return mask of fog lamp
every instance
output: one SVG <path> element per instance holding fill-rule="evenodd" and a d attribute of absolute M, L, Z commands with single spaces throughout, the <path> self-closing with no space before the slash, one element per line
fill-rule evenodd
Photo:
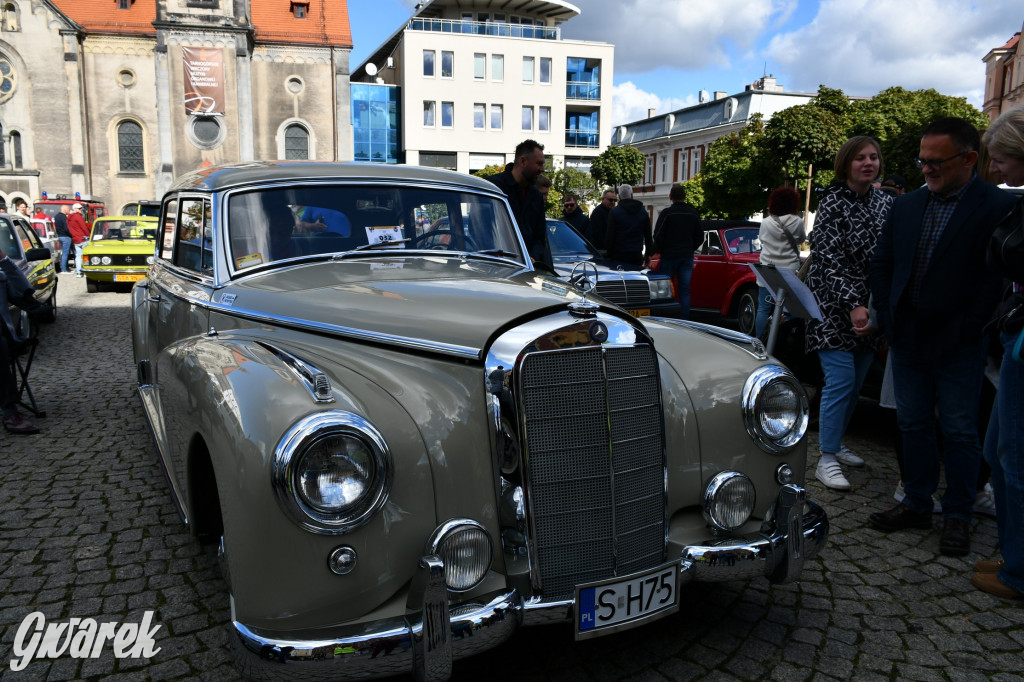
<path fill-rule="evenodd" d="M 492 560 L 492 543 L 488 533 L 479 522 L 468 519 L 452 519 L 439 526 L 432 535 L 427 545 L 426 553 L 439 556 L 444 564 L 446 585 L 450 591 L 459 592 L 470 590 L 482 581 L 490 567 Z"/>
<path fill-rule="evenodd" d="M 753 511 L 756 501 L 756 491 L 749 477 L 739 472 L 721 472 L 711 479 L 705 491 L 703 499 L 703 515 L 705 520 L 715 528 L 725 531 L 732 531 L 746 523 Z"/>

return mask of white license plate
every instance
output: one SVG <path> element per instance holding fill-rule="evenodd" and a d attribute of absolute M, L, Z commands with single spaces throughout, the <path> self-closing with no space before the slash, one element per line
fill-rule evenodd
<path fill-rule="evenodd" d="M 606 631 L 628 628 L 653 618 L 670 614 L 678 610 L 678 562 L 673 562 L 649 571 L 576 587 L 576 640 L 602 634 Z"/>

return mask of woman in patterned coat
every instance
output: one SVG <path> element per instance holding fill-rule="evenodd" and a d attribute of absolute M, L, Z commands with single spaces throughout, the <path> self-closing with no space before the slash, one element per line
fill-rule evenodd
<path fill-rule="evenodd" d="M 850 484 L 843 474 L 840 462 L 853 466 L 863 466 L 863 460 L 842 445 L 842 439 L 854 410 L 864 378 L 872 362 L 874 353 L 883 343 L 883 338 L 869 322 L 868 308 L 869 304 L 868 266 L 879 234 L 892 204 L 892 197 L 871 185 L 883 172 L 879 143 L 869 136 L 857 136 L 847 141 L 837 153 L 834 170 L 836 180 L 827 190 L 819 204 L 812 235 L 811 263 L 806 280 L 819 305 L 822 321 L 808 321 L 806 337 L 807 352 L 817 351 L 825 379 L 819 417 L 819 458 L 815 477 L 830 489 L 849 490 Z"/>

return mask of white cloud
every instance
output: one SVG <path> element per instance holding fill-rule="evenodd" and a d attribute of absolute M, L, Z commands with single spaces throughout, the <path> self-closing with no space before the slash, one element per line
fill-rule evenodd
<path fill-rule="evenodd" d="M 620 0 L 590 0 L 577 3 L 583 12 L 563 25 L 563 37 L 612 43 L 616 45 L 615 71 L 627 73 L 643 73 L 664 67 L 686 70 L 730 66 L 730 55 L 749 48 L 769 26 L 788 16 L 796 7 L 797 0 Z"/>
<path fill-rule="evenodd" d="M 944 94 L 967 97 L 977 107 L 982 103 L 985 68 L 981 60 L 991 49 L 1002 45 L 1012 36 L 1022 19 L 1020 0 L 902 0 L 881 5 L 867 0 L 824 0 L 810 23 L 794 31 L 773 36 L 765 51 L 768 61 L 785 73 L 787 91 L 816 91 L 820 84 L 841 88 L 847 94 L 872 95 L 888 87 L 899 85 L 911 90 L 933 88 Z"/>
<path fill-rule="evenodd" d="M 690 95 L 685 98 L 663 98 L 653 93 L 647 92 L 639 88 L 630 81 L 613 86 L 612 126 L 648 118 L 649 110 L 654 109 L 656 115 L 665 113 L 685 107 L 694 105 L 698 103 L 696 96 Z"/>

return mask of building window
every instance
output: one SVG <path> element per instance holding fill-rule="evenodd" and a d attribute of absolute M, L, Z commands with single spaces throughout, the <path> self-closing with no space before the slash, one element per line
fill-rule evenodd
<path fill-rule="evenodd" d="M 457 153 L 435 152 L 421 152 L 419 156 L 419 165 L 425 167 L 431 167 L 448 169 L 453 171 L 457 169 Z"/>
<path fill-rule="evenodd" d="M 667 152 L 660 152 L 661 170 L 661 174 L 662 182 L 666 181 L 668 176 L 667 171 Z"/>
<path fill-rule="evenodd" d="M 532 106 L 522 106 L 522 131 L 533 131 L 533 122 L 534 110 Z"/>
<path fill-rule="evenodd" d="M 454 53 L 449 51 L 442 51 L 441 78 L 453 78 L 454 64 Z"/>
<path fill-rule="evenodd" d="M 22 147 L 20 132 L 11 132 L 10 136 L 12 157 L 13 169 L 23 169 Z"/>
<path fill-rule="evenodd" d="M 552 60 L 549 58 L 540 58 L 540 67 L 539 82 L 545 84 L 551 84 L 551 74 Z"/>
<path fill-rule="evenodd" d="M 189 117 L 188 127 L 186 129 L 187 136 L 194 146 L 201 149 L 214 149 L 220 146 L 226 137 L 226 128 L 217 117 L 211 116 L 194 115 Z"/>
<path fill-rule="evenodd" d="M 436 54 L 435 51 L 429 50 L 423 50 L 423 75 L 426 77 L 434 77 L 435 73 L 435 58 Z"/>
<path fill-rule="evenodd" d="M 405 162 L 399 147 L 402 134 L 399 112 L 401 102 L 399 86 L 365 83 L 354 83 L 350 85 L 353 139 L 353 154 L 355 160 L 394 164 Z"/>
<path fill-rule="evenodd" d="M 485 129 L 485 104 L 478 103 L 474 104 L 473 129 Z"/>
<path fill-rule="evenodd" d="M 9 59 L 5 55 L 0 55 L 0 103 L 9 100 L 16 90 L 17 86 L 17 72 Z"/>
<path fill-rule="evenodd" d="M 534 57 L 524 57 L 523 61 L 522 78 L 523 82 L 530 83 L 534 81 Z"/>
<path fill-rule="evenodd" d="M 654 175 L 655 170 L 654 161 L 655 156 L 652 154 L 646 156 L 645 172 L 644 177 L 644 184 L 652 184 L 655 182 Z"/>
<path fill-rule="evenodd" d="M 304 126 L 297 124 L 291 124 L 285 130 L 285 159 L 292 160 L 300 160 L 309 159 L 309 132 Z"/>
<path fill-rule="evenodd" d="M 548 132 L 550 129 L 551 107 L 539 107 L 538 124 L 538 130 L 544 132 Z"/>
<path fill-rule="evenodd" d="M 129 69 L 121 69 L 117 76 L 117 81 L 118 85 L 124 88 L 129 88 L 134 86 L 136 82 L 136 77 L 133 71 Z"/>
<path fill-rule="evenodd" d="M 435 127 L 435 101 L 424 101 L 423 106 L 423 125 L 426 127 Z"/>
<path fill-rule="evenodd" d="M 309 9 L 308 3 L 291 2 L 291 10 L 294 17 L 298 19 L 303 19 L 307 18 Z"/>
<path fill-rule="evenodd" d="M 130 9 L 132 0 L 118 0 L 118 10 L 126 10 Z"/>
<path fill-rule="evenodd" d="M 2 23 L 0 27 L 4 32 L 16 32 L 20 31 L 20 23 L 18 6 L 12 2 L 4 2 L 3 7 Z"/>
<path fill-rule="evenodd" d="M 442 102 L 442 109 L 441 113 L 442 117 L 441 126 L 443 128 L 453 128 L 454 110 L 454 102 Z"/>
<path fill-rule="evenodd" d="M 119 163 L 119 171 L 126 173 L 145 172 L 142 127 L 134 121 L 127 120 L 120 123 L 117 128 L 117 136 Z"/>
<path fill-rule="evenodd" d="M 688 169 L 689 153 L 689 149 L 687 149 L 677 151 L 678 155 L 679 179 L 681 181 L 685 181 L 689 179 Z"/>
<path fill-rule="evenodd" d="M 498 82 L 503 81 L 503 55 L 491 55 L 491 79 Z"/>
<path fill-rule="evenodd" d="M 474 78 L 478 80 L 484 80 L 486 75 L 486 55 L 482 53 L 474 53 Z"/>
<path fill-rule="evenodd" d="M 499 104 L 492 104 L 490 111 L 490 128 L 493 130 L 498 130 L 502 129 L 503 117 L 503 106 Z"/>
<path fill-rule="evenodd" d="M 692 174 L 695 176 L 700 173 L 701 169 L 703 152 L 703 147 L 698 147 L 694 149 L 693 153 Z"/>

